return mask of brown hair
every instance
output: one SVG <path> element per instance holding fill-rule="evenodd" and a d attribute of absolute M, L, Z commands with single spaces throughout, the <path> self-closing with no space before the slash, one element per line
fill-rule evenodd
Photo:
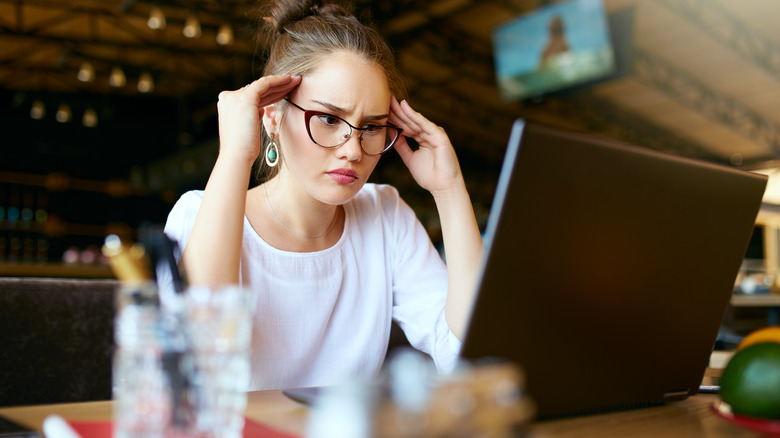
<path fill-rule="evenodd" d="M 390 90 L 399 99 L 406 97 L 406 88 L 404 80 L 396 65 L 394 56 L 390 48 L 378 32 L 362 23 L 342 6 L 325 0 L 275 0 L 268 6 L 261 25 L 260 41 L 265 41 L 268 46 L 268 55 L 263 75 L 296 74 L 305 75 L 317 68 L 322 61 L 337 52 L 347 52 L 355 54 L 379 66 L 385 72 Z M 258 160 L 257 176 L 258 180 L 269 179 L 276 174 L 277 168 L 268 169 L 263 175 L 264 148 Z M 265 143 L 271 140 L 264 135 Z"/>

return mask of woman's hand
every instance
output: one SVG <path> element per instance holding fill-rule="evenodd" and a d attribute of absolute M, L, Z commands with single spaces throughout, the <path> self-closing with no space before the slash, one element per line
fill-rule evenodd
<path fill-rule="evenodd" d="M 290 93 L 301 81 L 301 75 L 278 75 L 263 77 L 254 81 L 240 89 L 233 91 L 224 91 L 219 94 L 218 109 L 220 148 L 220 154 L 230 154 L 251 164 L 260 153 L 262 141 L 262 124 L 263 108 L 268 105 L 274 104 Z"/>
<path fill-rule="evenodd" d="M 397 141 L 394 147 L 418 184 L 435 195 L 436 192 L 447 191 L 462 185 L 463 181 L 461 171 L 456 154 L 448 137 L 443 128 L 439 127 L 417 112 L 413 110 L 405 100 L 399 103 L 393 96 L 391 100 L 389 121 L 403 129 L 402 135 Z M 420 145 L 415 152 L 408 144 L 405 137 L 409 137 L 413 139 Z"/>

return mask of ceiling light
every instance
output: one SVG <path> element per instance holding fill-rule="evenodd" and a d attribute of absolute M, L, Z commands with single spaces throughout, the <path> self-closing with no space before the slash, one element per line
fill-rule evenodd
<path fill-rule="evenodd" d="M 190 13 L 187 17 L 185 21 L 185 25 L 183 29 L 183 33 L 185 37 L 190 38 L 195 38 L 201 36 L 201 27 L 199 22 L 197 18 L 194 13 Z"/>
<path fill-rule="evenodd" d="M 44 102 L 37 100 L 33 102 L 30 113 L 31 118 L 36 119 L 42 119 L 45 115 L 45 111 L 46 113 Z"/>
<path fill-rule="evenodd" d="M 94 68 L 90 62 L 84 61 L 81 65 L 77 76 L 80 81 L 85 82 L 90 82 L 94 80 L 95 74 Z"/>
<path fill-rule="evenodd" d="M 70 121 L 72 116 L 70 107 L 66 104 L 62 103 L 58 108 L 55 117 L 58 122 L 62 123 L 66 123 Z"/>
<path fill-rule="evenodd" d="M 98 123 L 98 119 L 97 114 L 93 108 L 87 108 L 84 113 L 82 120 L 82 124 L 86 127 L 96 127 Z"/>
<path fill-rule="evenodd" d="M 166 26 L 166 19 L 164 14 L 160 8 L 156 6 L 153 6 L 150 12 L 150 15 L 147 21 L 148 27 L 152 29 L 164 29 Z"/>
<path fill-rule="evenodd" d="M 45 106 L 43 102 L 39 100 L 33 102 L 30 112 L 30 117 L 37 120 L 42 119 L 45 115 Z"/>
<path fill-rule="evenodd" d="M 228 45 L 232 43 L 234 38 L 233 34 L 233 30 L 229 23 L 223 23 L 220 27 L 217 33 L 216 38 L 217 43 L 221 45 Z"/>
<path fill-rule="evenodd" d="M 114 87 L 122 87 L 125 85 L 126 81 L 125 75 L 123 71 L 120 67 L 116 66 L 112 68 L 109 79 L 109 84 Z"/>
<path fill-rule="evenodd" d="M 144 93 L 148 93 L 154 90 L 154 83 L 152 75 L 148 72 L 142 72 L 139 78 L 137 86 L 138 91 Z"/>

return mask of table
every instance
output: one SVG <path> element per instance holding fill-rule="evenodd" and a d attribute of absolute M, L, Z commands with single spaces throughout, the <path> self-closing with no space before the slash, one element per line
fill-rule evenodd
<path fill-rule="evenodd" d="M 659 437 L 672 438 L 678 437 L 733 438 L 758 438 L 762 435 L 738 427 L 715 416 L 709 408 L 718 396 L 701 394 L 682 401 L 674 402 L 662 406 L 534 423 L 531 427 L 532 438 L 580 437 L 589 438 Z M 282 431 L 304 436 L 307 414 L 307 408 L 287 398 L 279 391 L 260 391 L 249 393 L 246 416 Z M 0 408 L 0 415 L 39 430 L 46 415 L 55 413 L 67 419 L 78 420 L 105 420 L 111 418 L 111 401 Z"/>

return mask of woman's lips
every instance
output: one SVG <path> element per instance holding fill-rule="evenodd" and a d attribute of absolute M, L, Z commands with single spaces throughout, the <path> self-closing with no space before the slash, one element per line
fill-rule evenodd
<path fill-rule="evenodd" d="M 337 182 L 343 184 L 350 184 L 354 182 L 359 178 L 358 174 L 354 171 L 349 169 L 338 169 L 327 172 L 327 175 Z"/>

